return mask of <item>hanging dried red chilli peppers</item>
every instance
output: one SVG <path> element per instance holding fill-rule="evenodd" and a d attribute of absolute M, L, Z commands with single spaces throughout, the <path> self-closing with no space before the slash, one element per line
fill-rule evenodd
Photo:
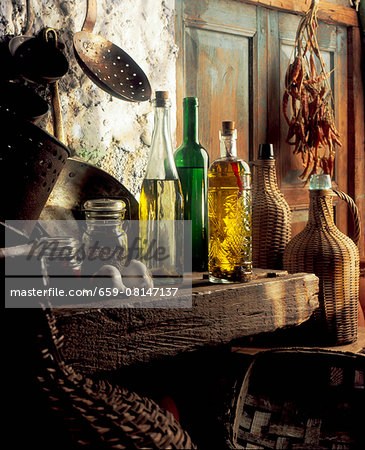
<path fill-rule="evenodd" d="M 294 60 L 288 67 L 285 78 L 285 91 L 282 104 L 284 117 L 289 126 L 286 142 L 294 146 L 293 153 L 301 156 L 304 169 L 299 178 L 307 181 L 311 175 L 319 173 L 322 169 L 323 173 L 332 175 L 335 155 L 335 144 L 342 145 L 339 139 L 340 135 L 335 126 L 332 104 L 332 94 L 329 82 L 330 72 L 325 72 L 324 63 L 320 51 L 316 35 L 316 31 L 318 27 L 317 14 L 319 0 L 312 0 L 312 4 L 298 26 L 294 54 Z M 291 118 L 288 114 L 288 104 L 290 100 L 291 106 Z"/>

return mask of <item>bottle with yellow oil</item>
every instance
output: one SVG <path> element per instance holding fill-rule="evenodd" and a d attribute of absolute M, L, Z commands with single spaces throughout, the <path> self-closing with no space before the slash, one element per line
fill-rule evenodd
<path fill-rule="evenodd" d="M 236 283 L 249 281 L 252 277 L 251 218 L 251 174 L 248 164 L 237 156 L 237 149 L 236 145 L 237 133 L 234 121 L 222 122 L 222 129 L 220 133 L 220 147 L 221 157 L 212 163 L 208 172 L 208 214 L 209 248 L 208 260 L 209 280 L 214 283 Z"/>
<path fill-rule="evenodd" d="M 171 103 L 167 91 L 156 91 L 156 97 L 153 102 L 155 111 L 154 119 L 155 119 L 149 160 L 141 192 L 139 204 L 140 259 L 148 268 L 152 275 L 155 285 L 172 284 L 177 283 L 183 279 L 184 265 L 183 203 L 182 191 L 173 155 L 170 128 L 170 120 L 169 116 Z"/>

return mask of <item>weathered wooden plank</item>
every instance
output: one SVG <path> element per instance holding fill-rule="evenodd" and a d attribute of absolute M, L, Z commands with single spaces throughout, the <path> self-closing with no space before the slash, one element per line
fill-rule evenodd
<path fill-rule="evenodd" d="M 55 310 L 60 330 L 66 335 L 64 347 L 66 359 L 85 372 L 95 372 L 101 370 L 114 370 L 126 365 L 144 362 L 202 348 L 213 345 L 227 344 L 234 339 L 263 332 L 269 332 L 285 326 L 299 324 L 308 319 L 317 306 L 318 278 L 312 274 L 295 274 L 272 278 L 259 278 L 249 283 L 229 286 L 213 286 L 208 283 L 195 287 L 192 299 L 192 308 L 130 309 L 115 308 L 116 300 L 112 300 L 114 308 L 109 309 L 106 301 L 102 309 L 64 310 Z"/>
<path fill-rule="evenodd" d="M 342 24 L 349 26 L 358 26 L 358 19 L 356 11 L 352 8 L 341 5 L 337 5 L 330 2 L 321 0 L 319 3 L 319 8 L 318 15 L 319 19 L 329 23 Z M 304 0 L 240 0 L 245 3 L 255 5 L 277 10 L 299 14 L 303 14 L 308 10 L 310 2 Z"/>
<path fill-rule="evenodd" d="M 260 7 L 257 11 L 257 32 L 253 38 L 252 79 L 252 97 L 251 101 L 253 134 L 252 147 L 253 154 L 250 155 L 252 160 L 256 160 L 258 156 L 259 143 L 269 142 L 267 135 L 268 111 L 267 102 L 268 104 L 268 94 L 267 90 L 268 86 L 268 49 L 269 43 L 268 30 L 269 10 Z"/>
<path fill-rule="evenodd" d="M 354 199 L 359 209 L 362 224 L 365 224 L 365 188 L 364 165 L 365 154 L 364 152 L 365 130 L 364 91 L 360 61 L 362 60 L 361 51 L 361 36 L 359 28 L 348 28 L 347 33 L 348 59 L 348 65 L 347 69 L 348 79 L 348 123 L 349 127 L 348 138 L 348 146 L 349 150 L 348 161 L 348 189 L 347 193 Z M 363 232 L 358 245 L 360 253 L 360 258 L 365 258 L 365 233 Z M 350 216 L 349 230 L 351 236 L 354 227 Z"/>
<path fill-rule="evenodd" d="M 316 346 L 317 350 L 319 348 L 321 349 L 342 352 L 347 352 L 358 353 L 365 349 L 365 327 L 359 327 L 358 332 L 358 336 L 356 341 L 350 344 L 342 345 L 343 346 L 330 347 Z M 261 347 L 250 346 L 246 347 L 242 346 L 233 346 L 230 350 L 235 353 L 240 353 L 250 355 L 255 355 L 261 352 L 276 348 L 278 346 L 271 346 L 269 342 L 269 346 Z"/>
<path fill-rule="evenodd" d="M 267 86 L 268 101 L 267 142 L 273 143 L 275 149 L 277 153 L 281 150 L 280 141 L 280 116 L 282 101 L 280 86 L 280 64 L 282 64 L 280 57 L 279 24 L 279 14 L 277 11 L 273 11 L 269 16 L 268 25 L 268 71 L 267 78 L 268 88 Z M 281 178 L 280 167 L 277 167 L 277 171 L 279 186 L 281 183 Z M 276 159 L 278 156 L 276 153 Z"/>

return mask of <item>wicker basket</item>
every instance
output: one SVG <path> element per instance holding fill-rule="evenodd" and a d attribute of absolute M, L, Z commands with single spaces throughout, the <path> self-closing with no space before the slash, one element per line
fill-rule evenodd
<path fill-rule="evenodd" d="M 252 225 L 252 240 L 253 266 L 259 268 L 282 269 L 282 259 L 285 247 L 290 240 L 291 232 L 291 216 L 290 209 L 283 195 L 278 188 L 275 165 L 275 160 L 270 160 L 258 159 L 255 163 L 255 170 L 253 186 Z"/>
<path fill-rule="evenodd" d="M 257 355 L 250 366 L 243 380 L 237 382 L 226 411 L 225 424 L 228 447 L 234 449 L 308 449 L 312 450 L 339 449 L 356 449 L 365 448 L 365 436 L 362 422 L 365 412 L 364 370 L 365 364 L 365 355 L 308 349 L 283 349 L 264 352 Z"/>
<path fill-rule="evenodd" d="M 67 443 L 67 449 L 113 450 L 124 449 L 196 449 L 195 445 L 188 434 L 171 413 L 160 408 L 153 400 L 143 397 L 116 384 L 111 384 L 107 379 L 86 377 L 75 371 L 72 366 L 65 363 L 63 355 L 63 338 L 58 331 L 52 309 L 47 308 L 44 315 L 41 319 L 38 334 L 39 344 L 41 352 L 40 363 L 35 365 L 41 389 L 39 396 L 49 409 L 48 416 L 58 424 L 63 424 L 63 437 Z M 58 448 L 55 443 L 51 448 Z"/>
<path fill-rule="evenodd" d="M 286 247 L 284 255 L 284 269 L 291 273 L 304 272 L 314 273 L 319 277 L 320 283 L 319 299 L 320 307 L 314 314 L 314 318 L 325 341 L 321 342 L 331 345 L 349 343 L 355 341 L 357 337 L 357 322 L 359 290 L 359 253 L 356 245 L 360 235 L 360 223 L 358 210 L 353 201 L 345 194 L 339 191 L 323 190 L 312 190 L 310 194 L 310 201 L 309 220 L 304 230 L 294 237 Z M 348 202 L 354 215 L 356 232 L 355 242 L 338 230 L 334 223 L 332 199 L 335 193 Z"/>

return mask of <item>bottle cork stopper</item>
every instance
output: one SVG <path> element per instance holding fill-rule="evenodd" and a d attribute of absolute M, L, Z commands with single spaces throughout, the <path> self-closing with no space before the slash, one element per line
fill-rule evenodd
<path fill-rule="evenodd" d="M 169 98 L 169 92 L 167 91 L 156 91 L 156 99 L 163 100 L 164 100 Z"/>
<path fill-rule="evenodd" d="M 156 106 L 165 106 L 166 104 L 166 102 L 169 98 L 169 92 L 167 91 L 156 91 L 155 94 L 155 98 Z"/>
<path fill-rule="evenodd" d="M 233 133 L 235 129 L 235 122 L 233 121 L 223 121 L 222 124 L 222 135 L 226 136 L 233 135 Z"/>

